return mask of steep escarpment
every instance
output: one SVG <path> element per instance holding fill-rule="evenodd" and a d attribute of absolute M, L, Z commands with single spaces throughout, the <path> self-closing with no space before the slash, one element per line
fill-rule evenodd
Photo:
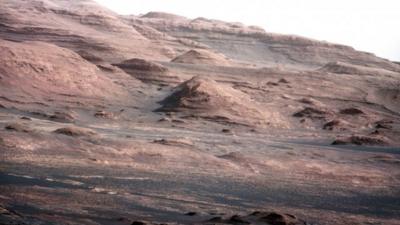
<path fill-rule="evenodd" d="M 166 61 L 170 60 L 194 48 L 210 48 L 234 60 L 261 66 L 281 66 L 300 68 L 318 68 L 330 62 L 338 61 L 361 66 L 372 66 L 396 72 L 400 71 L 399 65 L 371 54 L 357 51 L 350 47 L 341 45 L 318 41 L 297 36 L 273 34 L 255 26 L 246 26 L 240 23 L 229 23 L 217 20 L 202 18 L 191 19 L 167 13 L 153 12 L 140 16 L 121 16 L 98 5 L 93 1 L 89 0 L 68 2 L 60 0 L 41 1 L 37 0 L 24 4 L 9 0 L 4 0 L 0 12 L 0 37 L 4 39 L 17 40 L 33 40 L 49 42 L 77 51 L 85 51 L 114 63 L 131 58 L 141 58 Z"/>
<path fill-rule="evenodd" d="M 400 66 L 388 60 L 379 58 L 369 53 L 357 51 L 350 47 L 342 45 L 319 41 L 292 35 L 284 35 L 269 33 L 260 28 L 253 26 L 246 26 L 240 23 L 231 23 L 203 18 L 190 19 L 179 17 L 170 16 L 164 19 L 149 17 L 138 17 L 134 19 L 137 23 L 144 24 L 174 37 L 182 37 L 194 40 L 212 48 L 232 59 L 259 65 L 284 65 L 287 67 L 313 68 L 320 67 L 330 62 L 338 61 L 363 66 L 371 66 L 382 68 L 392 71 L 399 72 Z"/>
<path fill-rule="evenodd" d="M 143 57 L 153 59 L 164 59 L 169 58 L 170 50 L 166 47 L 159 44 L 155 45 L 148 39 L 141 34 L 133 27 L 123 22 L 116 13 L 100 6 L 95 2 L 90 0 L 80 1 L 73 1 L 53 0 L 45 1 L 35 0 L 28 3 L 21 3 L 18 1 L 4 0 L 0 9 L 0 38 L 17 41 L 32 40 L 52 43 L 75 51 L 79 51 L 83 50 L 106 60 L 116 62 L 126 58 L 139 57 Z"/>

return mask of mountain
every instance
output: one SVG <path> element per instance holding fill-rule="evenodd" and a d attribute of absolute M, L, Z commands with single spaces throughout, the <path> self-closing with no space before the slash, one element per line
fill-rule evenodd
<path fill-rule="evenodd" d="M 90 0 L 0 0 L 0 224 L 267 224 L 272 225 L 327 224 L 399 224 L 400 147 L 400 64 L 350 47 L 297 36 L 270 33 L 258 27 L 204 18 L 192 19 L 164 12 L 151 12 L 141 15 L 120 15 Z"/>

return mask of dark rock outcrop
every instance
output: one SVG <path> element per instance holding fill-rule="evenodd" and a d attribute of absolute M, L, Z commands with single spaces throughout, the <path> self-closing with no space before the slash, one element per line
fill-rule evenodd
<path fill-rule="evenodd" d="M 171 74 L 167 68 L 160 64 L 143 59 L 135 58 L 131 58 L 133 59 L 126 60 L 120 63 L 114 65 L 122 69 L 127 73 L 144 82 L 158 84 L 172 84 L 180 82 L 179 78 Z"/>
<path fill-rule="evenodd" d="M 97 134 L 96 133 L 96 132 L 90 129 L 78 127 L 72 126 L 68 127 L 67 127 L 56 129 L 54 132 L 54 133 L 61 134 L 68 136 L 75 137 L 89 137 Z"/>
<path fill-rule="evenodd" d="M 377 135 L 373 136 L 355 135 L 353 135 L 348 137 L 338 138 L 332 142 L 332 145 L 354 145 L 373 146 L 385 146 L 390 144 L 390 141 L 386 138 L 382 136 Z"/>
<path fill-rule="evenodd" d="M 208 78 L 200 77 L 193 77 L 193 78 L 183 83 L 176 87 L 174 92 L 162 101 L 160 102 L 163 106 L 156 111 L 163 112 L 179 112 L 190 117 L 198 117 L 218 122 L 246 124 L 250 121 L 261 121 L 265 119 L 263 113 L 260 112 L 253 101 L 249 99 L 247 95 L 230 87 L 222 85 Z"/>
<path fill-rule="evenodd" d="M 328 116 L 332 114 L 332 113 L 328 111 L 321 108 L 313 107 L 307 107 L 302 110 L 293 114 L 294 117 L 304 118 L 319 119 L 326 119 L 327 117 Z"/>

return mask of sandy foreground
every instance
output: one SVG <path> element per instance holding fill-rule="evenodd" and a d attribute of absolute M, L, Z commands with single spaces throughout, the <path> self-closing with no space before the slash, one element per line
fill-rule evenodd
<path fill-rule="evenodd" d="M 400 224 L 400 65 L 345 46 L 296 37 L 268 33 L 257 27 L 199 18 L 193 20 L 171 14 L 154 12 L 139 16 L 120 16 L 87 0 L 70 3 L 58 0 L 24 2 L 5 0 L 0 12 L 0 224 L 268 224 L 272 225 L 327 224 Z"/>

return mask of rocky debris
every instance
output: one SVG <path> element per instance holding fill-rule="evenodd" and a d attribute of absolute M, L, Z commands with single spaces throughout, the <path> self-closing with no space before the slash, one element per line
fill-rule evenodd
<path fill-rule="evenodd" d="M 126 60 L 122 62 L 117 64 L 112 64 L 124 70 L 127 73 L 144 82 L 158 84 L 162 84 L 177 83 L 181 80 L 178 77 L 171 75 L 168 69 L 161 64 L 138 58 L 131 58 L 133 59 Z"/>
<path fill-rule="evenodd" d="M 174 123 L 182 123 L 180 124 L 187 123 L 183 120 L 179 119 L 172 119 L 171 122 Z"/>
<path fill-rule="evenodd" d="M 158 122 L 172 122 L 172 119 L 168 117 L 164 117 L 160 119 L 159 118 Z"/>
<path fill-rule="evenodd" d="M 35 112 L 30 112 L 32 115 L 47 119 L 58 122 L 69 123 L 71 123 L 75 121 L 76 117 L 74 112 L 72 111 L 63 111 L 65 112 L 59 111 L 55 111 L 54 113 L 50 114 L 49 114 L 45 112 L 37 111 L 33 111 Z"/>
<path fill-rule="evenodd" d="M 105 111 L 100 110 L 102 111 L 98 111 L 94 113 L 94 116 L 97 118 L 110 119 L 114 119 L 115 117 L 114 113 Z"/>
<path fill-rule="evenodd" d="M 223 134 L 224 133 L 231 133 L 233 132 L 229 129 L 225 128 L 221 130 Z"/>
<path fill-rule="evenodd" d="M 291 83 L 289 81 L 284 78 L 280 78 L 282 79 L 279 79 L 278 83 L 285 83 L 286 84 Z"/>
<path fill-rule="evenodd" d="M 247 158 L 243 153 L 239 152 L 232 152 L 225 154 L 218 156 L 218 158 L 219 158 L 235 161 L 246 161 L 246 157 Z"/>
<path fill-rule="evenodd" d="M 263 114 L 257 108 L 255 102 L 250 99 L 247 95 L 228 86 L 222 85 L 208 78 L 197 76 L 177 86 L 172 94 L 161 101 L 162 107 L 156 110 L 160 112 L 179 112 L 185 114 L 185 118 L 201 118 L 223 123 L 230 123 L 247 124 L 251 121 L 262 121 L 265 119 Z"/>
<path fill-rule="evenodd" d="M 234 224 L 250 224 L 250 222 L 245 220 L 244 218 L 238 215 L 234 215 L 230 217 L 227 221 L 227 223 Z"/>
<path fill-rule="evenodd" d="M 375 155 L 368 159 L 368 160 L 373 161 L 377 161 L 387 163 L 393 164 L 397 164 L 400 165 L 400 159 L 394 156 L 390 155 Z"/>
<path fill-rule="evenodd" d="M 383 133 L 378 129 L 376 129 L 369 134 L 371 135 L 380 135 Z"/>
<path fill-rule="evenodd" d="M 392 126 L 387 124 L 377 123 L 375 127 L 377 129 L 389 129 L 387 130 L 394 128 Z"/>
<path fill-rule="evenodd" d="M 264 223 L 266 222 L 261 219 L 257 220 L 258 219 L 250 218 L 250 222 L 245 220 L 244 218 L 246 218 L 250 216 L 244 217 L 246 216 L 233 215 L 228 219 L 224 219 L 221 217 L 217 216 L 207 220 L 208 221 L 197 221 L 192 224 L 238 224 L 236 225 L 243 224 L 266 224 Z M 132 222 L 131 225 L 159 225 L 178 224 L 182 224 L 180 223 L 161 223 L 157 222 L 143 221 L 138 220 Z M 284 222 L 267 223 L 270 225 L 306 225 L 306 223 L 299 222 L 294 220 L 292 222 L 284 220 L 282 221 Z M 184 214 L 187 216 L 194 216 L 198 214 L 195 212 L 191 212 Z M 292 215 L 286 214 L 283 215 L 287 215 L 291 216 Z M 124 222 L 126 221 L 121 221 Z"/>
<path fill-rule="evenodd" d="M 71 127 L 66 127 L 60 128 L 55 130 L 54 133 L 61 134 L 73 137 L 89 137 L 97 134 L 96 133 L 96 132 L 90 129 L 79 127 L 73 126 L 69 126 Z"/>
<path fill-rule="evenodd" d="M 147 225 L 148 223 L 141 221 L 134 221 L 130 224 L 133 225 Z"/>
<path fill-rule="evenodd" d="M 393 124 L 393 121 L 391 120 L 384 119 L 382 120 L 376 121 L 375 124 L 375 128 L 378 129 L 385 129 L 389 130 L 393 128 L 394 127 L 390 124 Z"/>
<path fill-rule="evenodd" d="M 105 61 L 101 58 L 85 50 L 80 50 L 76 52 L 80 55 L 80 56 L 86 60 L 96 64 L 99 63 L 101 63 Z"/>
<path fill-rule="evenodd" d="M 353 136 L 338 138 L 332 142 L 332 145 L 347 145 L 351 144 L 355 145 L 372 146 L 385 146 L 390 144 L 390 141 L 385 137 L 377 135 L 371 136 L 355 135 L 351 135 Z"/>
<path fill-rule="evenodd" d="M 214 217 L 204 222 L 207 224 L 213 223 L 224 224 L 257 224 L 280 225 L 306 225 L 307 223 L 293 215 L 274 212 L 264 212 L 256 211 L 247 215 L 241 216 L 243 215 L 233 215 L 225 219 L 222 217 Z"/>
<path fill-rule="evenodd" d="M 318 101 L 312 98 L 302 98 L 298 100 L 300 103 L 311 105 L 321 105 L 321 102 Z"/>
<path fill-rule="evenodd" d="M 164 117 L 160 119 L 159 118 L 158 122 L 168 122 L 175 123 L 179 123 L 181 124 L 186 123 L 184 120 L 171 118 L 169 117 Z"/>
<path fill-rule="evenodd" d="M 75 117 L 73 112 L 61 112 L 57 111 L 53 114 L 48 116 L 49 119 L 54 121 L 61 122 L 67 122 L 71 123 L 75 121 Z"/>
<path fill-rule="evenodd" d="M 304 109 L 300 111 L 293 114 L 294 117 L 304 118 L 317 119 L 325 119 L 329 116 L 333 114 L 332 113 L 328 111 L 321 108 L 313 107 L 305 107 Z"/>
<path fill-rule="evenodd" d="M 194 64 L 212 65 L 219 66 L 228 66 L 232 64 L 232 63 L 227 57 L 222 54 L 213 52 L 212 50 L 200 49 L 193 49 L 171 60 L 171 62 L 179 63 Z"/>
<path fill-rule="evenodd" d="M 266 85 L 271 86 L 279 86 L 279 83 L 270 81 L 266 83 Z"/>
<path fill-rule="evenodd" d="M 159 144 L 165 145 L 176 146 L 185 147 L 192 146 L 194 145 L 192 141 L 187 139 L 183 139 L 183 138 L 181 139 L 161 139 L 155 140 L 152 142 Z"/>
<path fill-rule="evenodd" d="M 376 121 L 376 123 L 387 124 L 392 124 L 395 122 L 393 120 L 389 119 L 383 119 Z"/>
<path fill-rule="evenodd" d="M 13 210 L 9 209 L 2 205 L 0 205 L 0 224 L 5 225 L 24 225 L 33 224 L 37 222 L 38 221 L 33 221 L 23 216 L 17 212 Z"/>
<path fill-rule="evenodd" d="M 361 110 L 359 109 L 354 107 L 350 107 L 350 108 L 341 109 L 340 112 L 341 114 L 350 115 L 355 115 L 366 114 Z"/>
<path fill-rule="evenodd" d="M 350 125 L 349 123 L 343 120 L 339 119 L 334 119 L 324 124 L 323 127 L 324 130 L 333 130 L 342 131 L 347 130 Z"/>
<path fill-rule="evenodd" d="M 258 172 L 257 165 L 259 163 L 257 160 L 257 159 L 250 157 L 240 152 L 231 152 L 229 153 L 217 156 L 220 159 L 226 160 L 231 162 L 244 168 L 251 172 L 256 173 Z"/>
<path fill-rule="evenodd" d="M 117 73 L 118 71 L 115 66 L 111 65 L 103 64 L 97 64 L 96 66 L 101 70 L 107 72 L 113 73 Z"/>
<path fill-rule="evenodd" d="M 33 131 L 34 130 L 27 125 L 28 124 L 20 123 L 9 123 L 11 124 L 7 124 L 4 128 L 6 129 L 4 130 L 19 132 L 29 133 Z"/>
<path fill-rule="evenodd" d="M 305 225 L 306 223 L 302 221 L 299 221 L 294 215 L 288 214 L 283 214 L 272 212 L 274 213 L 269 213 L 268 215 L 259 217 L 260 219 L 261 220 L 266 222 L 272 225 L 290 225 L 303 224 Z"/>

